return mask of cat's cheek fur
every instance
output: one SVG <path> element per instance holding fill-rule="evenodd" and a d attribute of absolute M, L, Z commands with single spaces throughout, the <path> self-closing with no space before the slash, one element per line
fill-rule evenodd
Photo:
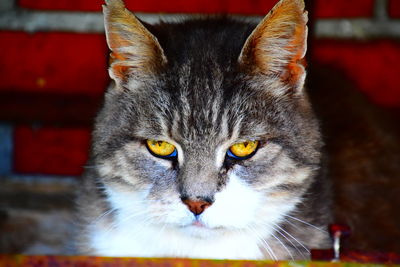
<path fill-rule="evenodd" d="M 167 177 L 172 175 L 168 172 L 172 167 L 172 163 L 168 160 L 157 158 L 151 155 L 144 146 L 137 142 L 131 142 L 126 144 L 111 157 L 97 163 L 99 174 L 109 180 L 110 178 L 117 182 L 125 182 L 135 187 L 141 188 L 144 185 L 149 184 L 158 179 L 160 179 L 160 176 Z"/>
<path fill-rule="evenodd" d="M 199 218 L 208 226 L 212 228 L 217 228 L 219 227 L 236 229 L 245 228 L 252 222 L 257 212 L 257 210 L 262 204 L 265 199 L 260 193 L 256 192 L 245 183 L 233 173 L 232 173 L 227 184 L 223 190 L 215 195 L 215 201 Z"/>

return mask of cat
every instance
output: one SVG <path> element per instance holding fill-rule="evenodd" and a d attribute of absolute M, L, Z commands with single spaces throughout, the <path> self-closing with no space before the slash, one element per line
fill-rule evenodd
<path fill-rule="evenodd" d="M 122 0 L 108 0 L 103 8 L 107 42 L 111 51 L 109 74 L 113 81 L 105 96 L 104 105 L 96 119 L 89 168 L 85 173 L 78 201 L 80 228 L 77 243 L 81 254 L 112 256 L 213 258 L 218 259 L 309 259 L 311 248 L 327 248 L 331 243 L 325 226 L 331 221 L 330 186 L 323 167 L 322 140 L 318 124 L 304 87 L 306 73 L 304 57 L 307 49 L 307 16 L 303 0 L 280 0 L 258 25 L 225 17 L 193 19 L 178 23 L 144 24 L 126 9 Z"/>

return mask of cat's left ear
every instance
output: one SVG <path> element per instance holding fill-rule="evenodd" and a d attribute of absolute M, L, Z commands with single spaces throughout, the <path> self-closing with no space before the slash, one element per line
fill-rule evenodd
<path fill-rule="evenodd" d="M 150 74 L 154 73 L 167 62 L 164 52 L 155 36 L 148 31 L 143 25 L 130 11 L 126 9 L 122 0 L 106 0 L 106 5 L 103 6 L 104 19 L 107 42 L 111 51 L 110 58 L 110 76 L 118 83 L 131 75 L 137 75 Z"/>
<path fill-rule="evenodd" d="M 239 64 L 253 73 L 267 75 L 270 77 L 277 77 L 283 82 L 296 92 L 301 93 L 304 85 L 305 75 L 305 55 L 307 48 L 307 11 L 304 10 L 304 0 L 280 0 L 262 21 L 258 25 L 246 41 L 239 57 Z"/>

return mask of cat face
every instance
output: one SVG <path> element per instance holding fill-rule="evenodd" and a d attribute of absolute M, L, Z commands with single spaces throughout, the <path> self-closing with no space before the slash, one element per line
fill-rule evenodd
<path fill-rule="evenodd" d="M 138 232 L 139 225 L 148 225 L 178 235 L 202 239 L 211 239 L 243 232 L 259 240 L 271 235 L 302 200 L 319 167 L 321 143 L 317 124 L 303 89 L 305 72 L 302 63 L 305 51 L 306 19 L 301 1 L 282 1 L 255 29 L 252 25 L 227 19 L 194 20 L 179 24 L 164 24 L 147 29 L 117 1 L 110 1 L 105 9 L 106 32 L 112 59 L 110 74 L 115 83 L 107 93 L 104 107 L 98 117 L 94 133 L 93 157 L 107 200 L 115 214 L 116 225 Z M 159 147 L 153 150 L 149 143 Z"/>
<path fill-rule="evenodd" d="M 230 89 L 223 88 L 226 83 L 217 82 L 206 88 L 217 79 L 207 80 L 196 80 L 197 84 L 191 84 L 180 77 L 182 84 L 191 86 L 177 88 L 175 85 L 174 90 L 162 89 L 158 86 L 147 88 L 128 88 L 128 91 L 111 96 L 112 104 L 122 101 L 126 106 L 121 107 L 125 112 L 118 114 L 118 127 L 114 127 L 111 121 L 105 123 L 109 136 L 102 135 L 102 144 L 98 149 L 107 148 L 105 152 L 98 151 L 99 155 L 107 155 L 98 162 L 100 173 L 109 184 L 107 191 L 115 205 L 126 203 L 126 208 L 132 214 L 140 213 L 152 223 L 166 224 L 197 235 L 203 232 L 208 235 L 211 230 L 222 231 L 248 228 L 269 223 L 277 223 L 285 212 L 293 208 L 308 185 L 311 175 L 318 165 L 318 154 L 315 150 L 317 144 L 311 140 L 312 136 L 304 132 L 316 125 L 304 123 L 302 111 L 294 108 L 290 110 L 279 108 L 282 104 L 278 99 L 256 91 L 245 85 L 234 84 L 241 90 L 236 90 L 229 98 L 222 94 Z M 259 142 L 257 150 L 252 157 L 242 160 L 229 157 L 227 153 L 232 145 L 254 139 Z M 158 157 L 150 152 L 146 143 L 147 139 L 162 140 L 174 145 L 177 151 L 177 156 L 171 159 Z M 206 201 L 212 204 L 199 215 L 194 215 L 181 199 L 190 199 L 196 201 Z M 195 94 L 199 88 L 204 88 L 205 94 Z M 168 80 L 163 83 L 168 86 Z M 111 146 L 116 147 L 113 152 Z"/>

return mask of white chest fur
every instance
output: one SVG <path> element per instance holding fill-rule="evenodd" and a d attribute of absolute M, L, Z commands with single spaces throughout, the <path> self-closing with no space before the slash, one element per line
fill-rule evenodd
<path fill-rule="evenodd" d="M 98 233 L 93 235 L 92 244 L 95 246 L 96 254 L 110 256 L 125 256 L 148 257 L 179 257 L 225 259 L 262 259 L 262 254 L 258 247 L 256 239 L 244 233 L 227 234 L 213 239 L 202 239 L 188 236 L 184 236 L 173 229 L 160 229 L 150 226 L 140 226 L 140 230 L 134 234 L 126 234 L 132 231 L 132 227 L 129 229 L 119 229 L 105 233 Z"/>

